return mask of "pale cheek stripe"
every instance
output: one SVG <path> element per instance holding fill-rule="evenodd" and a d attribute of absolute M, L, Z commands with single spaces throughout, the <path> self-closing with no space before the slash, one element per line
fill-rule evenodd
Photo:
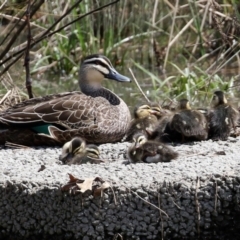
<path fill-rule="evenodd" d="M 96 68 L 101 72 L 105 74 L 109 74 L 109 70 L 107 68 L 103 67 L 100 65 L 95 65 L 95 69 Z"/>

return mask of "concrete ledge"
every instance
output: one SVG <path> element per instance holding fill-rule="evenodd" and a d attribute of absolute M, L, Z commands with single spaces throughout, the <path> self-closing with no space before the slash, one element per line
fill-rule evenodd
<path fill-rule="evenodd" d="M 124 165 L 127 143 L 117 144 L 106 144 L 101 146 L 103 158 L 111 159 L 108 163 L 99 165 L 63 166 L 58 162 L 59 148 L 46 148 L 15 150 L 1 148 L 0 156 L 0 239 L 121 239 L 120 235 L 125 239 L 161 239 L 162 233 L 164 239 L 226 239 L 239 239 L 240 216 L 239 212 L 240 192 L 240 157 L 239 153 L 240 139 L 231 139 L 226 142 L 213 142 L 209 141 L 187 145 L 176 146 L 175 149 L 181 153 L 179 159 L 170 163 Z M 105 190 L 103 197 L 94 198 L 90 192 L 73 196 L 60 191 L 60 187 L 68 182 L 68 172 L 81 179 L 98 176 L 111 183 L 113 188 Z M 47 167 L 44 171 L 38 172 L 39 167 L 43 164 Z M 116 234 L 120 234 L 118 238 Z"/>

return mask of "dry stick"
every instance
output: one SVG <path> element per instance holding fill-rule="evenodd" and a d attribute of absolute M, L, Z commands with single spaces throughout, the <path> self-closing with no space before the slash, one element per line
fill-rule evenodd
<path fill-rule="evenodd" d="M 163 240 L 164 238 L 164 231 L 163 222 L 162 213 L 163 212 L 159 211 L 161 223 L 161 239 Z M 159 187 L 158 198 L 158 202 L 159 210 L 161 208 L 160 195 L 160 189 Z"/>
<path fill-rule="evenodd" d="M 214 207 L 214 213 L 218 212 L 216 211 L 217 205 L 218 192 L 217 185 L 217 181 L 215 181 L 215 194 Z"/>
<path fill-rule="evenodd" d="M 180 36 L 181 35 L 183 34 L 183 31 L 184 33 L 193 22 L 195 20 L 192 18 L 181 30 L 171 41 L 168 46 L 169 47 L 171 47 Z"/>
<path fill-rule="evenodd" d="M 141 197 L 135 192 L 129 188 L 127 188 L 139 198 L 143 201 L 157 209 L 162 213 L 168 217 L 169 218 L 168 214 L 160 208 L 146 200 Z"/>
<path fill-rule="evenodd" d="M 12 62 L 5 67 L 1 73 L 0 71 L 0 77 L 6 72 L 8 71 L 10 67 L 14 64 L 22 57 L 23 53 L 21 54 L 15 58 Z M 1 66 L 1 62 L 0 64 Z"/>
<path fill-rule="evenodd" d="M 18 27 L 16 27 L 18 22 L 14 25 L 16 26 L 14 27 L 18 29 L 14 35 L 8 43 L 7 45 L 0 55 L 0 60 L 2 60 L 8 52 L 9 50 L 16 40 L 27 24 L 26 20 L 21 26 L 17 28 Z M 32 17 L 44 2 L 44 0 L 40 0 L 38 4 L 33 8 L 31 9 L 33 9 L 30 15 L 30 17 Z M 0 62 L 0 67 L 3 63 Z"/>
<path fill-rule="evenodd" d="M 55 22 L 41 35 L 43 36 L 40 36 L 40 38 L 48 34 L 61 20 L 65 17 L 77 6 L 83 1 L 81 0 L 78 1 L 71 7 Z"/>
<path fill-rule="evenodd" d="M 85 14 L 77 18 L 63 26 L 56 30 L 48 34 L 41 37 L 33 42 L 32 41 L 31 47 L 35 46 L 37 44 L 43 40 L 48 37 L 50 37 L 56 33 L 62 30 L 66 27 L 72 24 L 89 15 L 93 13 L 101 10 L 105 8 L 118 2 L 120 1 L 118 0 L 116 0 L 112 2 L 104 5 Z M 24 47 L 24 48 L 16 52 L 7 58 L 0 62 L 0 66 L 19 54 L 20 54 L 19 58 L 18 59 L 23 55 L 23 53 L 26 49 L 26 47 Z M 5 68 L 1 73 L 0 71 L 0 76 L 1 76 L 6 72 Z M 10 63 L 8 66 L 9 69 L 12 64 L 13 66 L 13 63 Z"/>
<path fill-rule="evenodd" d="M 197 48 L 200 38 L 201 37 L 202 39 L 202 33 L 201 35 L 202 31 L 203 27 L 204 27 L 208 11 L 209 7 L 210 7 L 211 1 L 208 1 L 206 7 L 205 5 L 205 9 L 203 17 L 200 28 L 199 34 L 201 34 L 200 36 L 198 36 L 195 44 L 192 51 L 192 55 L 194 54 Z"/>
<path fill-rule="evenodd" d="M 197 177 L 196 182 L 195 197 L 196 210 L 197 214 L 197 228 L 198 236 L 200 236 L 200 218 L 201 220 L 200 212 L 200 208 L 197 194 L 198 192 L 199 187 L 200 183 L 199 177 Z"/>
<path fill-rule="evenodd" d="M 169 39 L 169 41 L 167 46 L 165 58 L 163 68 L 164 70 L 166 67 L 167 62 L 169 53 L 171 47 L 170 42 L 172 38 L 173 34 L 173 32 L 175 24 L 176 17 L 179 3 L 179 0 L 176 0 L 175 8 L 174 11 L 173 22 L 171 28 Z"/>
<path fill-rule="evenodd" d="M 8 91 L 3 97 L 0 101 L 0 103 L 1 105 L 8 96 L 9 96 L 12 91 L 13 90 L 8 90 Z"/>
<path fill-rule="evenodd" d="M 23 145 L 17 144 L 10 142 L 6 141 L 5 146 L 7 147 L 20 149 L 22 148 L 29 149 L 33 149 L 31 147 Z"/>
<path fill-rule="evenodd" d="M 28 93 L 29 99 L 33 98 L 32 88 L 31 83 L 30 69 L 29 65 L 30 57 L 29 51 L 30 53 L 31 38 L 32 40 L 31 31 L 30 20 L 30 16 L 31 0 L 29 0 L 27 9 L 26 14 L 26 20 L 28 29 L 27 42 L 27 46 L 25 54 L 24 65 L 26 72 L 26 86 Z"/>
<path fill-rule="evenodd" d="M 137 86 L 144 97 L 147 101 L 148 102 L 150 103 L 150 101 L 144 93 L 141 88 L 137 81 L 137 80 L 134 75 L 130 67 L 129 70 Z"/>

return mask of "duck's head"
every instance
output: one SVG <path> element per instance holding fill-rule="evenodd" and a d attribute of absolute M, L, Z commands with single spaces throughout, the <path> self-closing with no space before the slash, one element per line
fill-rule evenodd
<path fill-rule="evenodd" d="M 227 102 L 227 100 L 223 91 L 217 90 L 219 91 L 215 91 L 212 98 L 211 105 L 214 107 L 222 104 L 226 104 Z"/>
<path fill-rule="evenodd" d="M 93 159 L 99 159 L 100 153 L 99 149 L 96 145 L 92 144 L 88 144 L 86 147 L 86 156 L 87 156 Z"/>
<path fill-rule="evenodd" d="M 80 67 L 79 74 L 79 84 L 81 89 L 83 93 L 88 94 L 89 92 L 93 92 L 101 88 L 101 84 L 102 82 L 105 78 L 118 81 L 121 82 L 131 82 L 130 78 L 126 77 L 127 76 L 122 75 L 116 71 L 110 61 L 106 56 L 98 54 L 94 54 L 86 57 L 83 61 Z"/>
<path fill-rule="evenodd" d="M 133 142 L 133 144 L 135 147 L 136 148 L 140 148 L 146 141 L 147 143 L 147 136 L 143 133 L 142 132 L 134 134 L 133 139 L 134 144 Z"/>
<path fill-rule="evenodd" d="M 141 105 L 136 107 L 135 108 L 133 112 L 134 116 L 135 119 L 139 119 L 147 117 L 151 115 L 152 114 L 156 115 L 159 111 L 158 109 L 154 109 L 148 105 L 147 104 L 143 104 L 145 105 Z"/>
<path fill-rule="evenodd" d="M 133 163 L 142 162 L 143 154 L 143 153 L 142 149 L 138 148 L 137 148 L 133 145 L 131 145 L 128 150 L 128 159 L 131 160 L 129 161 Z"/>
<path fill-rule="evenodd" d="M 189 101 L 189 100 L 186 99 L 183 99 L 179 100 L 179 102 L 178 109 L 181 110 L 187 110 L 185 109 L 190 110 L 191 108 Z"/>
<path fill-rule="evenodd" d="M 154 114 L 158 119 L 162 117 L 165 113 L 165 112 L 162 108 L 158 103 L 152 103 L 151 106 L 152 114 Z"/>
<path fill-rule="evenodd" d="M 63 163 L 67 163 L 72 160 L 72 158 L 76 156 L 77 155 L 83 156 L 86 152 L 86 145 L 85 140 L 79 137 L 75 137 L 70 141 L 64 144 L 63 148 L 62 149 L 62 153 L 60 157 L 60 159 Z"/>

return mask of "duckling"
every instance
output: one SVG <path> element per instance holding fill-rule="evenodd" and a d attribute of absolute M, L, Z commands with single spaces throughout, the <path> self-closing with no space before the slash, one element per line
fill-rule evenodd
<path fill-rule="evenodd" d="M 150 107 L 153 112 L 153 114 L 158 118 L 156 119 L 161 119 L 162 116 L 166 114 L 166 111 L 157 103 L 152 103 L 151 102 Z"/>
<path fill-rule="evenodd" d="M 158 123 L 158 119 L 156 115 L 160 115 L 160 108 L 158 108 L 152 109 L 149 105 L 145 104 L 143 105 L 142 105 L 135 107 L 133 114 L 134 114 L 134 119 L 130 122 L 127 133 L 126 134 L 122 140 L 123 141 L 128 141 L 132 140 L 133 135 L 138 132 L 142 132 L 145 133 L 150 136 L 157 125 Z"/>
<path fill-rule="evenodd" d="M 227 102 L 227 100 L 223 91 L 215 91 L 211 103 L 213 107 L 209 112 L 208 116 L 209 122 L 209 138 L 215 140 L 226 140 L 229 136 L 232 129 L 234 129 L 234 131 L 238 121 L 239 116 L 239 112 Z"/>
<path fill-rule="evenodd" d="M 100 152 L 97 146 L 93 144 L 90 144 L 86 145 L 85 140 L 79 137 L 75 137 L 70 141 L 64 144 L 63 148 L 62 149 L 62 155 L 60 156 L 60 160 L 65 164 L 71 165 L 72 164 L 78 164 L 93 163 L 97 164 L 105 161 L 99 159 Z"/>
<path fill-rule="evenodd" d="M 199 111 L 191 109 L 189 102 L 187 99 L 182 99 L 179 101 L 179 105 L 178 110 L 174 115 L 171 121 L 170 126 L 171 128 L 182 135 L 182 141 L 183 143 L 186 137 L 195 140 L 206 140 L 208 136 L 208 125 L 206 117 Z"/>
<path fill-rule="evenodd" d="M 168 110 L 164 116 L 162 116 L 158 123 L 158 125 L 154 130 L 151 136 L 151 139 L 154 140 L 164 142 L 176 142 L 181 141 L 182 136 L 181 135 L 178 131 L 177 133 L 174 129 L 172 129 L 170 125 L 175 112 Z"/>
<path fill-rule="evenodd" d="M 143 162 L 148 163 L 169 162 L 174 159 L 178 158 L 178 153 L 173 150 L 164 144 L 156 141 L 147 140 L 147 138 L 145 134 L 141 133 L 138 133 L 133 136 L 134 143 L 129 147 L 128 151 L 128 155 L 129 159 L 132 163 Z"/>

